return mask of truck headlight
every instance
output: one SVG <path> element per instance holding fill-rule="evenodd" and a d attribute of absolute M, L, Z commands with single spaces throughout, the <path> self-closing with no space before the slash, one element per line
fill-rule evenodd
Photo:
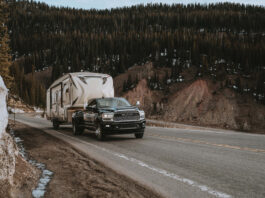
<path fill-rule="evenodd" d="M 107 121 L 113 121 L 114 115 L 114 113 L 102 113 L 102 120 Z"/>
<path fill-rule="evenodd" d="M 140 116 L 140 120 L 146 119 L 145 118 L 145 112 L 143 111 L 139 111 Z"/>

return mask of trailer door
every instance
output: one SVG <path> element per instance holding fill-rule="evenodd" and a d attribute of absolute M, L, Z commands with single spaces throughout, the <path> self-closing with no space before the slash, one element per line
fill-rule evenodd
<path fill-rule="evenodd" d="M 57 118 L 60 119 L 59 110 L 61 103 L 61 84 L 60 84 L 56 86 L 51 89 L 52 96 L 51 94 L 52 102 L 52 107 L 51 112 L 53 113 L 51 113 L 53 118 Z"/>

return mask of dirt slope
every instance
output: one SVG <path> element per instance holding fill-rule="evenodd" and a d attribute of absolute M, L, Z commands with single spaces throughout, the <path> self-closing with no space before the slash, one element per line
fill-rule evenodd
<path fill-rule="evenodd" d="M 170 97 L 169 104 L 165 110 L 168 113 L 164 113 L 164 117 L 169 120 L 174 121 L 183 121 L 195 123 L 200 125 L 221 126 L 237 129 L 237 125 L 235 121 L 235 116 L 237 112 L 237 107 L 236 103 L 232 100 L 228 100 L 223 94 L 216 95 L 214 96 L 210 90 L 205 80 L 197 80 L 189 86 L 178 92 Z"/>
<path fill-rule="evenodd" d="M 183 123 L 206 126 L 225 128 L 237 130 L 261 132 L 265 132 L 265 106 L 257 103 L 249 94 L 240 94 L 229 88 L 225 88 L 222 81 L 214 83 L 210 80 L 206 78 L 197 79 L 191 78 L 192 70 L 187 70 L 181 74 L 185 77 L 185 81 L 181 83 L 173 83 L 168 86 L 168 89 L 158 90 L 151 90 L 148 85 L 147 78 L 143 78 L 147 75 L 142 75 L 143 77 L 135 87 L 135 88 L 122 93 L 120 87 L 116 92 L 125 97 L 133 104 L 135 104 L 137 100 L 141 102 L 141 108 L 145 110 L 148 118 Z M 130 72 L 130 69 L 127 73 L 117 77 L 113 80 L 118 84 L 122 84 L 122 80 L 126 80 L 126 76 L 133 75 L 138 71 L 139 75 L 143 71 L 135 66 Z M 163 79 L 165 73 L 164 69 L 155 69 L 150 65 L 148 65 L 149 71 L 154 71 L 159 74 L 159 78 Z M 152 76 L 154 72 L 149 72 L 148 75 Z"/>

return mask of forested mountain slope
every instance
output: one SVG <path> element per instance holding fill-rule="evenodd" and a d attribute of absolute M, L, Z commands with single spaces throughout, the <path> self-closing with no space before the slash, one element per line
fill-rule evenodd
<path fill-rule="evenodd" d="M 116 76 L 127 71 L 133 65 L 143 65 L 148 61 L 153 62 L 155 67 L 170 71 L 164 82 L 148 83 L 154 89 L 166 89 L 168 85 L 185 81 L 181 75 L 186 69 L 193 68 L 194 74 L 193 79 L 206 78 L 216 82 L 221 82 L 227 87 L 239 93 L 246 92 L 259 102 L 264 104 L 265 82 L 265 7 L 260 7 L 226 3 L 203 5 L 196 4 L 192 5 L 177 5 L 150 4 L 146 6 L 141 5 L 109 10 L 79 10 L 67 8 L 50 7 L 45 4 L 25 1 L 13 1 L 9 0 L 10 12 L 9 31 L 10 35 L 13 63 L 13 73 L 17 82 L 17 90 L 20 96 L 33 105 L 45 105 L 45 88 L 63 73 L 85 70 L 96 72 L 103 72 Z M 47 76 L 48 82 L 36 81 L 36 73 L 46 69 L 52 67 L 51 76 Z M 124 92 L 131 88 L 132 82 L 124 82 Z M 28 74 L 25 79 L 24 74 Z"/>

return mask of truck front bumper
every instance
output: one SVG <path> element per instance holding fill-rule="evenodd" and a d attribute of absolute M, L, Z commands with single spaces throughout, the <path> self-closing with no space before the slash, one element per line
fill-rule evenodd
<path fill-rule="evenodd" d="M 139 121 L 121 122 L 101 122 L 101 126 L 103 130 L 106 134 L 118 134 L 135 133 L 140 133 L 144 132 L 146 122 L 145 120 L 141 120 Z"/>

